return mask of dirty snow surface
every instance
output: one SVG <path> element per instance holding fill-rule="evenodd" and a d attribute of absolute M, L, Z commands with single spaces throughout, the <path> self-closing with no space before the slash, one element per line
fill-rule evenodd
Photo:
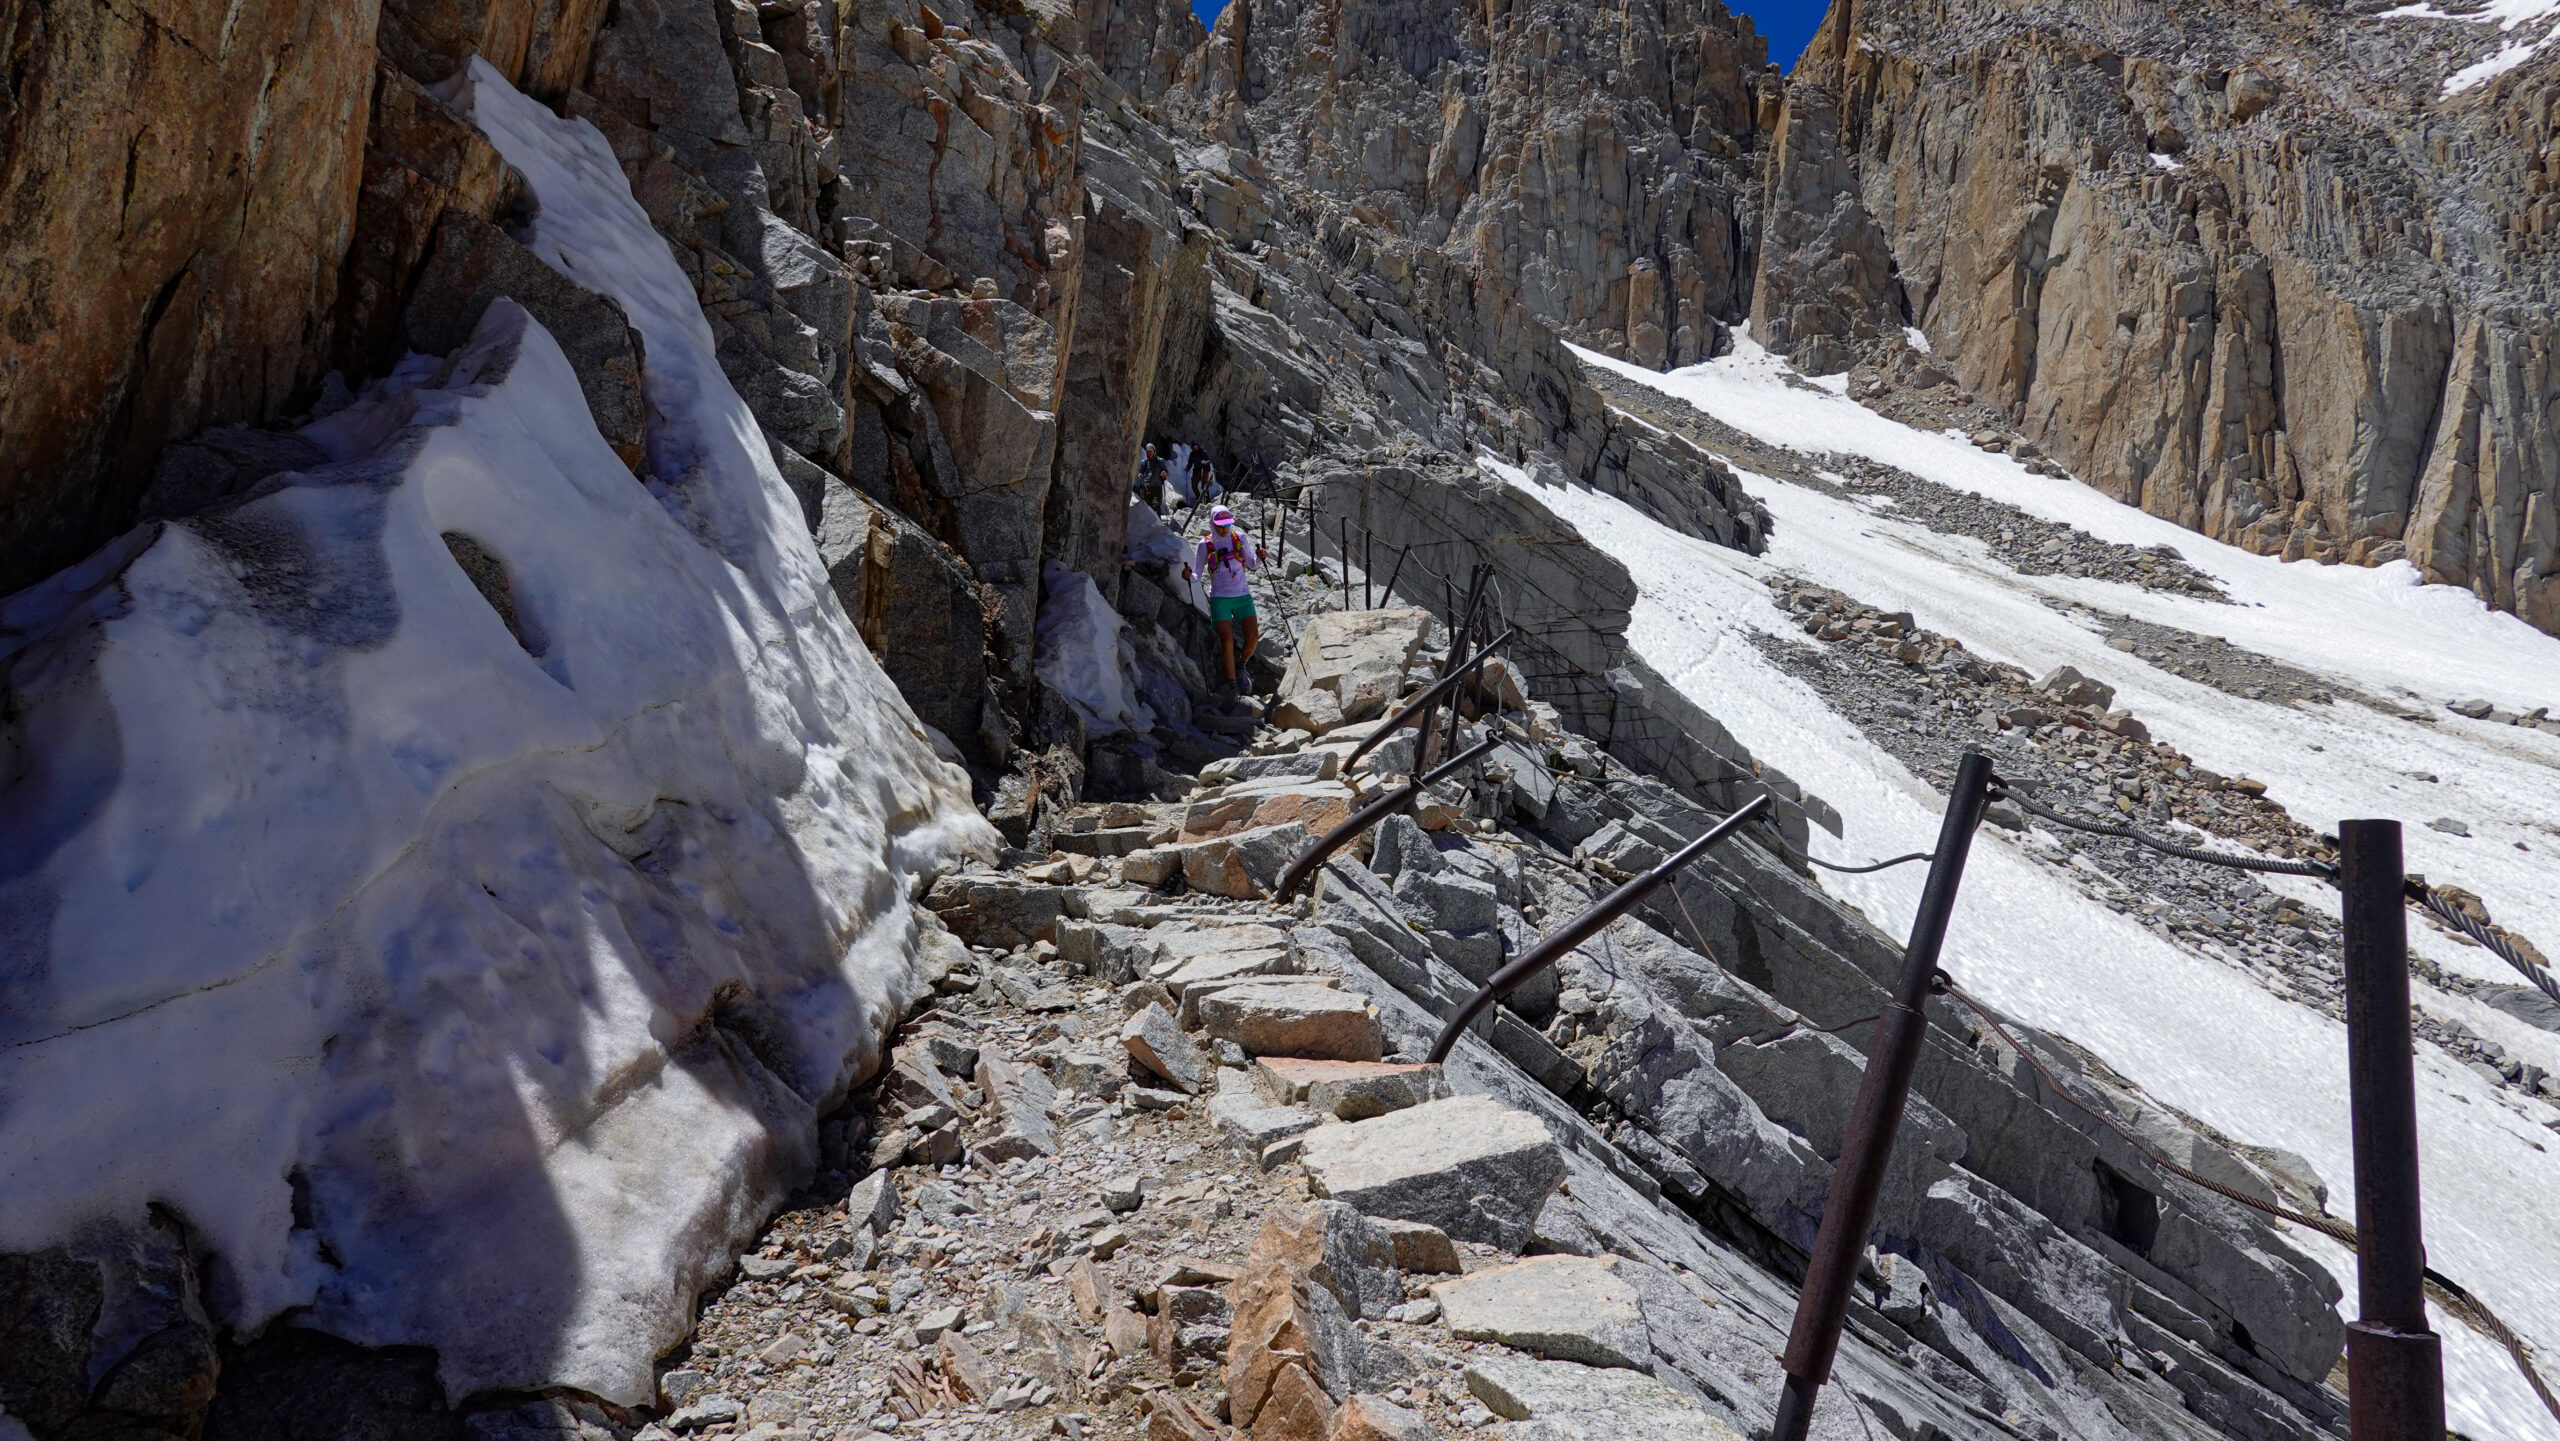
<path fill-rule="evenodd" d="M 1675 396 L 1762 442 L 1811 455 L 1853 453 L 2130 545 L 2169 545 L 2220 583 L 2236 605 L 2058 574 L 2022 576 L 1980 544 L 1791 483 L 1744 474 L 1777 521 L 1770 553 L 1756 559 L 1675 533 L 1610 497 L 1513 478 L 1629 567 L 1641 589 L 1629 639 L 1644 658 L 1725 724 L 1754 754 L 1828 800 L 1847 820 L 1841 838 L 1815 833 L 1816 854 L 1845 862 L 1929 849 L 1943 799 L 1762 653 L 1761 644 L 1812 645 L 1761 584 L 1773 570 L 1802 575 L 2036 674 L 2065 663 L 2107 683 L 2154 734 L 2214 771 L 2260 778 L 2296 818 L 2327 833 L 2345 816 L 2401 819 L 2410 870 L 2478 891 L 2499 920 L 2553 951 L 2560 928 L 2560 735 L 2452 716 L 2443 703 L 2477 696 L 2518 712 L 2560 703 L 2560 643 L 2450 587 L 2425 586 L 2405 562 L 2373 570 L 2255 557 L 2116 503 L 2069 479 L 2032 476 L 2017 460 L 1889 421 L 1792 373 L 1746 340 L 1732 356 L 1663 376 L 1580 351 L 1586 361 Z M 2240 970 L 2112 912 L 1999 831 L 1977 843 L 1946 953 L 1958 982 L 2028 1022 L 2076 1039 L 2159 1098 L 2243 1141 L 2298 1151 L 2330 1182 L 2332 1210 L 2353 1214 L 2343 1028 L 2321 1013 L 2277 998 Z M 2418 1067 L 2429 1261 L 2482 1296 L 2548 1357 L 2560 1354 L 2560 1145 L 2552 1106 L 2502 1092 L 2422 1043 Z M 2425 725 L 2355 701 L 2306 707 L 2247 700 L 2164 671 L 2118 649 L 2050 600 L 2078 603 L 2233 643 L 2432 717 Z M 2470 1435 L 2560 1441 L 2560 1432 L 2495 1345 L 2442 1314 L 2452 1424 Z M 1925 867 L 1821 877 L 1894 935 L 1908 930 Z M 2508 983 L 2517 979 L 2484 951 L 2454 945 L 2413 919 L 2412 943 L 2449 971 Z M 2546 1067 L 2560 1067 L 2560 1038 L 2519 1024 L 2498 1034 Z M 2337 1270 L 2353 1307 L 2353 1256 L 2307 1231 L 2301 1243 Z M 2335 895 L 2315 882 L 2275 878 L 2289 892 L 2336 915 Z M 2421 1001 L 2464 1016 L 2487 1008 L 2422 987 Z M 2439 816 L 2468 822 L 2467 839 L 2426 828 Z"/>
<path fill-rule="evenodd" d="M 211 1300 L 221 1322 L 248 1329 L 291 1308 L 351 1341 L 436 1347 L 449 1392 L 574 1386 L 629 1404 L 652 1394 L 651 1359 L 688 1327 L 693 1296 L 808 1156 L 811 1111 L 839 1094 L 917 986 L 912 878 L 992 836 L 833 600 L 799 511 L 720 368 L 690 286 L 634 201 L 602 136 L 524 100 L 478 61 L 451 97 L 529 180 L 541 211 L 528 242 L 553 266 L 618 299 L 646 341 L 652 478 L 636 479 L 598 435 L 561 348 L 513 302 L 497 302 L 451 361 L 422 357 L 311 432 L 334 461 L 203 515 L 140 531 L 0 608 L 15 755 L 0 804 L 0 1251 L 35 1250 L 166 1207 L 221 1259 Z M 454 535 L 496 560 L 514 630 L 456 557 Z"/>
<path fill-rule="evenodd" d="M 2450 11 L 2426 0 L 2381 12 L 2382 19 L 2424 19 L 2496 26 L 2500 36 L 2497 47 L 2478 60 L 2449 74 L 2442 83 L 2440 96 L 2448 98 L 2477 87 L 2528 62 L 2560 36 L 2560 0 L 2491 0 Z"/>

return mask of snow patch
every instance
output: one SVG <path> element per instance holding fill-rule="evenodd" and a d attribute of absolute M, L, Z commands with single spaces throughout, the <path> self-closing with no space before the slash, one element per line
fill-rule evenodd
<path fill-rule="evenodd" d="M 1905 326 L 1903 330 L 1907 343 L 1915 350 L 1923 354 L 1933 354 L 1929 338 L 1921 328 L 1916 326 Z"/>
<path fill-rule="evenodd" d="M 2447 98 L 2482 85 L 2525 64 L 2555 39 L 2560 39 L 2560 26 L 2556 26 L 2539 41 L 2508 40 L 2489 55 L 2447 76 L 2441 88 L 2441 96 Z"/>
<path fill-rule="evenodd" d="M 2560 16 L 2560 0 L 2490 0 L 2484 5 L 2459 13 L 2448 12 L 2431 3 L 2413 3 L 2382 12 L 2377 19 L 2423 19 L 2495 26 L 2509 36 L 2527 22 Z M 2560 24 L 2556 24 L 2538 40 L 2508 39 L 2490 54 L 2449 74 L 2441 85 L 2440 98 L 2448 98 L 2477 87 L 2526 63 L 2560 36 Z"/>
<path fill-rule="evenodd" d="M 1136 691 L 1136 651 L 1126 621 L 1104 598 L 1090 576 L 1052 560 L 1043 566 L 1044 596 L 1036 624 L 1036 677 L 1075 708 L 1092 737 L 1133 731 L 1142 734 L 1154 728 L 1155 716 Z"/>
<path fill-rule="evenodd" d="M 811 1120 L 864 1069 L 915 988 L 920 878 L 996 838 L 849 625 L 752 418 L 720 372 L 692 290 L 593 126 L 548 114 L 478 61 L 447 92 L 526 178 L 540 206 L 528 243 L 552 265 L 619 300 L 647 342 L 652 478 L 641 484 L 597 434 L 561 348 L 513 302 L 496 302 L 451 362 L 418 357 L 313 434 L 336 459 L 217 511 L 139 531 L 4 606 L 16 772 L 0 805 L 0 1096 L 43 1102 L 0 1107 L 0 1250 L 36 1249 L 166 1204 L 223 1260 L 209 1302 L 220 1323 L 246 1331 L 284 1312 L 360 1344 L 434 1347 L 448 1394 L 572 1386 L 627 1405 L 652 1397 L 652 1359 L 686 1333 L 696 1295 L 810 1160 Z"/>

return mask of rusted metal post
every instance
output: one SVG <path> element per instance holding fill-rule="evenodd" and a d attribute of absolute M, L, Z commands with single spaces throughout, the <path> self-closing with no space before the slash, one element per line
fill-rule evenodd
<path fill-rule="evenodd" d="M 1338 543 L 1343 574 L 1343 596 L 1342 607 L 1346 612 L 1351 608 L 1352 560 L 1349 518 L 1346 514 L 1338 518 Z"/>
<path fill-rule="evenodd" d="M 2395 820 L 2348 820 L 2339 829 L 2348 1053 L 2358 1244 L 2359 1317 L 2348 1329 L 2350 1424 L 2353 1441 L 2439 1441 L 2445 1434 L 2441 1348 L 2425 1314 L 2423 1250 L 2401 827 Z"/>
<path fill-rule="evenodd" d="M 1770 1441 L 1805 1441 L 1818 1391 L 1829 1376 L 1890 1155 L 1926 1032 L 1924 1010 L 1972 840 L 1986 802 L 1993 768 L 1987 755 L 1968 751 L 1961 760 L 1910 936 L 1901 979 L 1877 1026 L 1862 1081 L 1855 1098 L 1782 1363 L 1787 1376 Z"/>

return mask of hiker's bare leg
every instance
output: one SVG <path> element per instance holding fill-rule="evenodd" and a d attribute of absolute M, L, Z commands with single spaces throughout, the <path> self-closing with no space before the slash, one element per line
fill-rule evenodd
<path fill-rule="evenodd" d="M 1235 679 L 1236 673 L 1235 646 L 1235 622 L 1227 620 L 1215 622 L 1222 644 L 1222 659 L 1225 675 L 1231 684 Z"/>
<path fill-rule="evenodd" d="M 1239 675 L 1243 665 L 1249 665 L 1251 658 L 1258 653 L 1259 629 L 1257 616 L 1248 616 L 1243 620 L 1242 661 L 1239 665 L 1230 667 L 1231 676 Z"/>

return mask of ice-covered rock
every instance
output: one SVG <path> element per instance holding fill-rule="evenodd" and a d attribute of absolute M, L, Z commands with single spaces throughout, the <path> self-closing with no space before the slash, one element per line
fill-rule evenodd
<path fill-rule="evenodd" d="M 1079 714 L 1092 738 L 1131 730 L 1143 734 L 1155 726 L 1154 714 L 1136 692 L 1136 653 L 1125 621 L 1103 597 L 1090 576 L 1053 561 L 1043 567 L 1044 600 L 1037 623 L 1036 676 Z"/>
<path fill-rule="evenodd" d="M 166 1207 L 221 1264 L 205 1300 L 218 1324 L 247 1331 L 282 1313 L 361 1344 L 433 1347 L 448 1392 L 573 1387 L 625 1405 L 653 1399 L 652 1358 L 686 1333 L 694 1296 L 812 1159 L 815 1116 L 877 1062 L 880 1036 L 920 985 L 912 895 L 925 874 L 995 839 L 835 602 L 797 504 L 719 365 L 693 287 L 640 210 L 604 137 L 526 100 L 477 60 L 446 94 L 523 174 L 539 207 L 524 240 L 545 263 L 618 303 L 645 340 L 650 479 L 642 485 L 597 432 L 562 347 L 512 302 L 495 302 L 451 359 L 417 358 L 310 433 L 331 463 L 270 479 L 242 501 L 133 534 L 9 603 L 1 630 L 14 764 L 3 802 L 0 1095 L 45 1098 L 0 1114 L 0 1251 L 32 1251 Z"/>

